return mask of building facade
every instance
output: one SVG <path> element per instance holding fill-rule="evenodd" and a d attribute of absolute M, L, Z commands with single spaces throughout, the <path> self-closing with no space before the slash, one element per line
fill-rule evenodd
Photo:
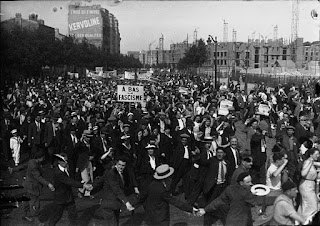
<path fill-rule="evenodd" d="M 5 29 L 10 31 L 11 30 L 18 26 L 21 29 L 26 29 L 33 30 L 38 29 L 43 31 L 53 38 L 57 38 L 55 28 L 48 26 L 44 24 L 44 20 L 40 19 L 38 19 L 38 15 L 34 14 L 30 14 L 28 19 L 23 19 L 21 14 L 20 13 L 16 13 L 15 17 L 1 22 L 1 27 Z"/>
<path fill-rule="evenodd" d="M 101 7 L 100 5 L 86 6 L 73 5 L 69 5 L 68 22 L 68 29 L 69 35 L 73 36 L 77 39 L 82 40 L 85 38 L 89 41 L 88 42 L 102 49 L 111 54 L 120 54 L 120 40 L 119 23 L 115 16 L 106 9 Z"/>

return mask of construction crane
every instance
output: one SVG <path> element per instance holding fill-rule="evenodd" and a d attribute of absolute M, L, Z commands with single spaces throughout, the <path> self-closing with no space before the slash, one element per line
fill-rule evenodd
<path fill-rule="evenodd" d="M 152 66 L 152 57 L 153 59 L 151 47 L 152 45 L 156 40 L 155 40 L 149 44 L 149 49 L 148 53 L 150 53 L 150 66 Z"/>
<path fill-rule="evenodd" d="M 274 40 L 275 42 L 278 38 L 278 26 L 277 24 L 274 28 Z"/>
<path fill-rule="evenodd" d="M 300 0 L 292 0 L 292 13 L 291 30 L 291 37 L 292 49 L 291 54 L 292 52 L 291 59 L 294 60 L 292 61 L 296 63 L 296 59 L 297 41 L 298 36 L 299 20 L 299 6 Z"/>
<path fill-rule="evenodd" d="M 228 22 L 227 24 L 223 18 L 223 42 L 228 42 Z"/>
<path fill-rule="evenodd" d="M 195 27 L 194 34 L 194 46 L 197 42 L 197 31 L 199 28 L 198 26 L 196 29 Z"/>
<path fill-rule="evenodd" d="M 255 37 L 256 31 L 254 31 L 251 35 L 253 36 L 251 37 L 253 42 L 255 41 Z"/>

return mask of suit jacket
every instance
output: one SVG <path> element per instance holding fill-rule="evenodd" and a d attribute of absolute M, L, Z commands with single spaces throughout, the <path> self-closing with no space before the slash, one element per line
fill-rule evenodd
<path fill-rule="evenodd" d="M 213 186 L 217 184 L 218 175 L 219 171 L 219 160 L 215 157 L 211 158 L 210 159 L 209 164 L 207 172 L 206 177 L 204 184 L 203 191 L 204 193 L 208 193 Z M 225 175 L 225 179 L 227 183 L 228 182 L 230 177 L 230 167 L 227 161 L 226 163 L 226 167 L 227 171 Z"/>
<path fill-rule="evenodd" d="M 154 180 L 149 186 L 146 192 L 141 194 L 140 198 L 137 202 L 133 202 L 133 205 L 136 206 L 142 203 L 145 203 L 145 210 L 147 219 L 146 220 L 149 225 L 163 225 L 169 226 L 170 222 L 170 208 L 169 204 L 173 205 L 180 209 L 188 212 L 192 212 L 193 208 L 192 206 L 180 200 L 175 197 L 169 192 L 169 188 L 160 180 Z"/>
<path fill-rule="evenodd" d="M 288 156 L 288 161 L 287 168 L 289 172 L 289 176 L 292 178 L 294 174 L 298 169 L 297 170 L 298 160 L 298 156 L 299 150 L 297 144 L 298 142 L 296 137 L 293 137 L 293 150 L 290 150 L 289 138 L 287 134 L 286 134 L 282 136 L 282 144 L 286 149 L 287 150 L 286 152 Z"/>
<path fill-rule="evenodd" d="M 250 145 L 251 147 L 251 154 L 253 158 L 253 164 L 254 166 L 258 166 L 262 167 L 266 162 L 266 152 L 268 151 L 262 152 L 261 149 L 261 140 L 264 139 L 265 139 L 263 135 L 259 134 L 254 134 L 251 139 Z"/>
<path fill-rule="evenodd" d="M 74 202 L 74 198 L 72 190 L 72 187 L 80 188 L 83 187 L 82 183 L 75 180 L 70 177 L 64 172 L 62 172 L 58 167 L 54 169 L 54 185 L 55 189 L 54 198 L 54 202 L 58 204 L 63 204 L 67 203 Z"/>
<path fill-rule="evenodd" d="M 99 187 L 103 186 L 102 199 L 101 205 L 105 208 L 111 209 L 114 210 L 118 210 L 120 209 L 122 204 L 124 204 L 129 201 L 128 200 L 126 196 L 124 191 L 125 189 L 125 184 L 122 180 L 116 168 L 112 168 L 111 170 L 105 172 L 103 176 L 98 180 L 94 182 L 93 186 L 95 187 Z"/>
<path fill-rule="evenodd" d="M 173 152 L 174 146 L 173 147 L 174 143 L 172 136 L 171 138 L 164 134 L 160 134 L 159 152 L 160 156 L 163 152 L 165 155 L 165 159 L 167 163 L 171 163 L 172 159 Z"/>
<path fill-rule="evenodd" d="M 236 160 L 234 156 L 230 146 L 229 146 L 224 149 L 226 154 L 225 156 L 225 160 L 227 160 L 229 164 L 230 170 L 231 171 L 230 174 L 232 175 L 236 168 Z M 241 164 L 240 159 L 239 150 L 237 150 L 237 162 L 239 166 Z"/>
<path fill-rule="evenodd" d="M 37 161 L 36 159 L 32 159 L 30 160 L 29 160 L 26 173 L 26 178 L 23 183 L 23 187 L 24 186 L 27 193 L 38 196 L 40 196 L 40 193 L 43 185 L 47 186 L 49 183 L 47 180 L 42 177 L 43 171 L 43 170 L 40 165 Z"/>
<path fill-rule="evenodd" d="M 173 166 L 175 169 L 179 168 L 179 167 L 182 162 L 184 158 L 185 149 L 183 145 L 182 144 L 181 142 L 175 149 L 173 153 Z M 192 160 L 192 156 L 191 151 L 192 151 L 190 146 L 188 146 L 189 159 L 188 160 L 191 165 Z"/>
<path fill-rule="evenodd" d="M 54 139 L 54 135 L 53 128 L 54 130 L 52 123 L 50 122 L 46 124 L 45 123 L 44 136 L 44 143 L 47 143 L 49 147 L 50 146 L 53 145 Z"/>
<path fill-rule="evenodd" d="M 40 131 L 38 131 L 37 126 L 35 122 L 33 122 L 29 125 L 28 132 L 28 143 L 31 143 L 32 145 L 36 144 L 38 145 L 43 143 L 44 142 L 43 138 L 44 132 L 44 127 L 43 123 L 40 123 Z"/>

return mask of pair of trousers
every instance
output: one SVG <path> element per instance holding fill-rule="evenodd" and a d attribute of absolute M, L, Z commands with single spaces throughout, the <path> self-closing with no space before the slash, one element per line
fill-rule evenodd
<path fill-rule="evenodd" d="M 116 210 L 104 207 L 101 207 L 100 209 L 100 213 L 103 218 L 104 218 L 105 222 L 105 224 L 103 225 L 110 226 L 119 226 L 120 209 L 116 209 Z"/>
<path fill-rule="evenodd" d="M 66 209 L 68 212 L 69 225 L 77 225 L 77 219 L 78 217 L 75 203 L 73 200 L 73 202 L 62 204 L 55 204 L 55 206 L 54 211 L 50 211 L 48 218 L 48 225 L 50 226 L 54 226 L 59 222 L 63 215 L 64 210 Z"/>
<path fill-rule="evenodd" d="M 27 202 L 24 202 L 23 206 L 22 207 L 24 211 L 25 217 L 30 217 L 37 216 L 39 212 L 40 208 L 40 197 L 29 193 L 26 194 L 26 196 L 31 199 Z"/>

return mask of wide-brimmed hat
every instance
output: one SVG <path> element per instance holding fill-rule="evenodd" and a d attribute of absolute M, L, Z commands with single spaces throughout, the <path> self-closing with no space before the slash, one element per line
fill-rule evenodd
<path fill-rule="evenodd" d="M 128 135 L 123 135 L 122 137 L 121 135 L 121 140 L 129 139 L 131 137 Z"/>
<path fill-rule="evenodd" d="M 202 141 L 201 139 L 201 142 L 208 143 L 214 142 L 213 141 L 213 137 L 209 136 L 211 137 L 204 137 Z"/>
<path fill-rule="evenodd" d="M 167 178 L 171 176 L 174 172 L 174 168 L 169 166 L 168 164 L 163 164 L 159 166 L 156 169 L 156 171 L 154 175 L 154 178 L 159 180 Z"/>
<path fill-rule="evenodd" d="M 93 136 L 90 130 L 84 130 L 82 135 L 83 135 L 87 137 L 93 137 Z"/>
<path fill-rule="evenodd" d="M 291 125 L 287 125 L 289 126 L 286 126 L 287 131 L 288 129 L 292 129 L 295 130 L 295 127 Z"/>
<path fill-rule="evenodd" d="M 11 134 L 13 134 L 17 133 L 17 129 L 13 129 L 12 131 L 11 129 Z"/>
<path fill-rule="evenodd" d="M 261 184 L 255 184 L 257 185 L 253 185 L 251 188 L 252 195 L 253 194 L 259 196 L 265 196 L 270 193 L 270 188 L 268 186 Z"/>
<path fill-rule="evenodd" d="M 67 161 L 64 155 L 58 154 L 54 154 L 54 155 L 58 160 L 63 161 L 67 163 Z"/>
<path fill-rule="evenodd" d="M 145 148 L 146 149 L 157 149 L 157 147 L 156 146 L 152 144 L 148 144 Z"/>

